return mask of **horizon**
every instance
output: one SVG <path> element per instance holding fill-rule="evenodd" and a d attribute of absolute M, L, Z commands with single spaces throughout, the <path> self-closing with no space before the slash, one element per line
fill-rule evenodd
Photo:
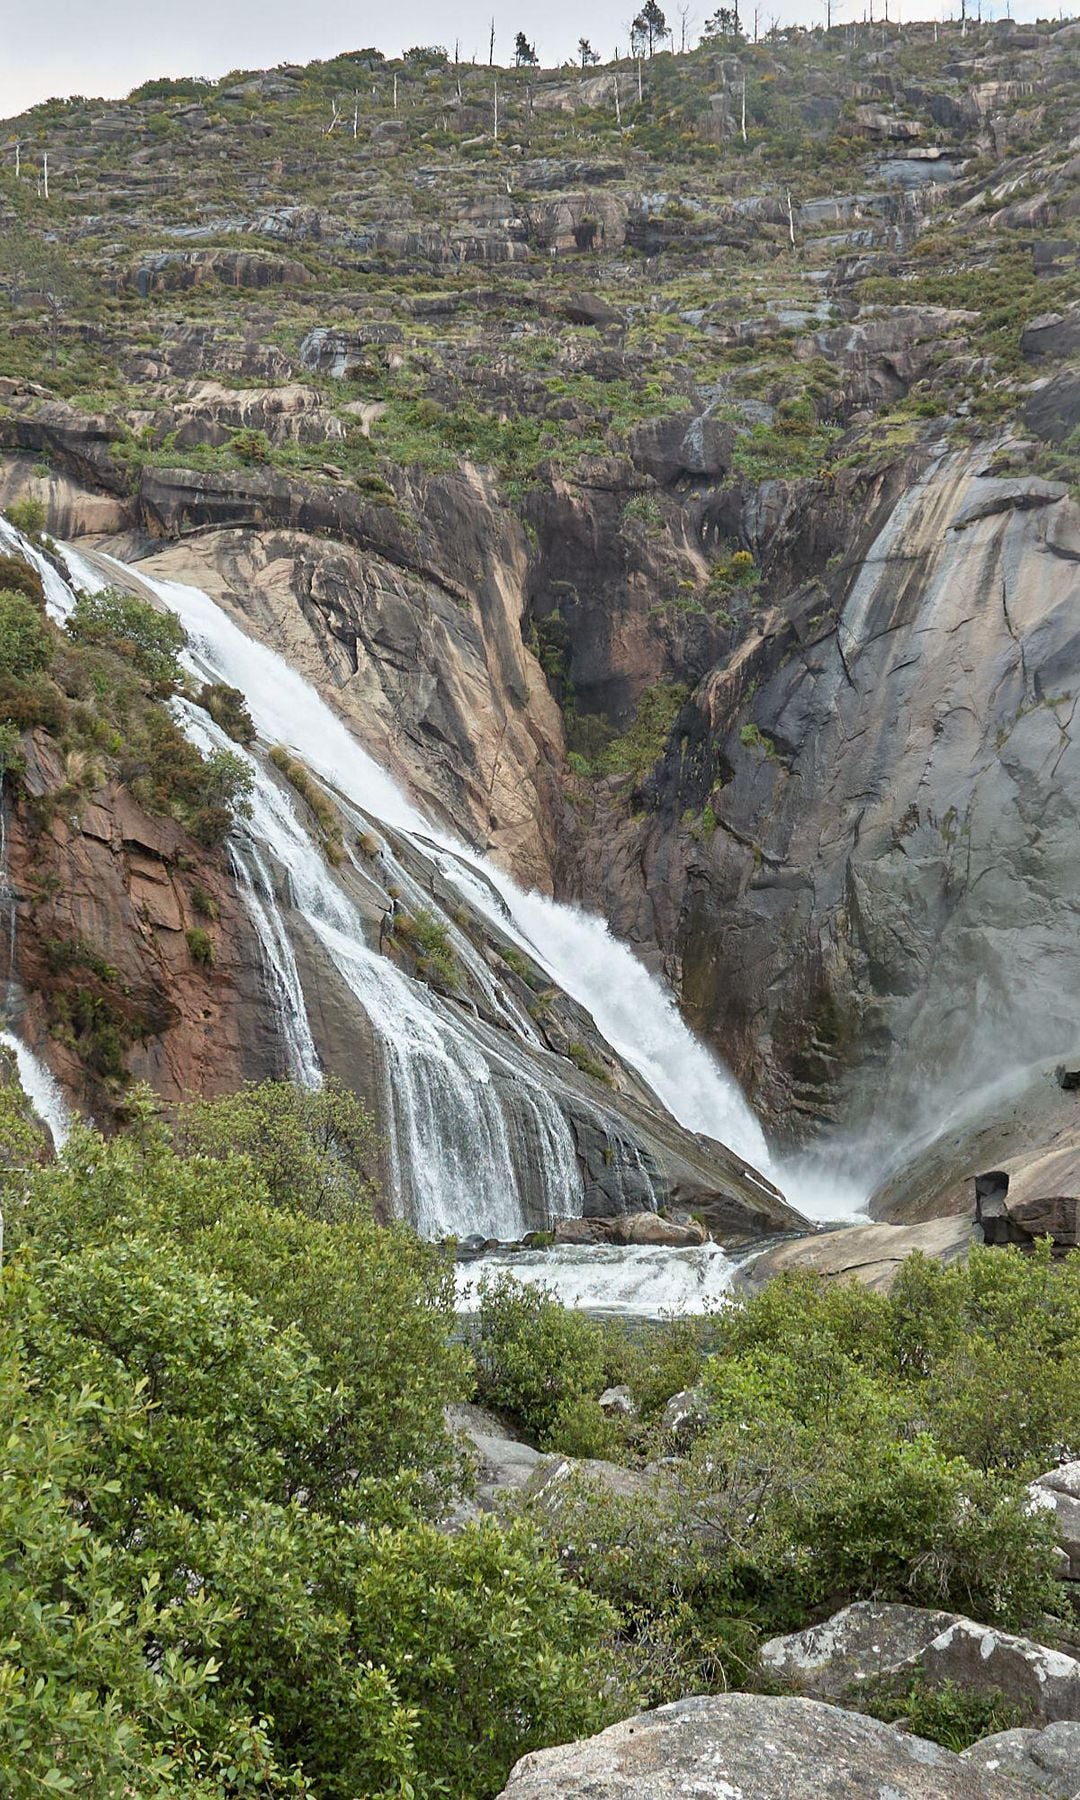
<path fill-rule="evenodd" d="M 86 12 L 81 0 L 57 0 L 49 15 L 49 41 L 43 44 L 35 21 L 22 14 L 8 23 L 5 62 L 0 71 L 0 120 L 6 122 L 50 99 L 84 98 L 118 102 L 148 79 L 192 77 L 215 83 L 236 70 L 262 70 L 289 62 L 307 64 L 371 45 L 392 59 L 414 45 L 446 43 L 446 8 L 419 0 L 408 10 L 408 26 L 384 42 L 340 0 L 323 0 L 315 14 L 298 23 L 294 8 L 283 0 L 230 7 L 226 26 L 208 0 L 194 0 L 180 13 L 156 3 L 136 9 L 130 0 L 103 0 L 95 10 L 92 46 L 83 41 Z M 510 63 L 516 31 L 524 30 L 546 70 L 570 63 L 583 28 L 604 65 L 625 53 L 629 13 L 617 0 L 599 0 L 592 23 L 583 26 L 580 10 L 559 4 L 543 13 L 544 32 L 534 32 L 518 12 L 508 24 L 496 16 L 496 66 Z M 486 63 L 491 6 L 468 0 L 449 43 L 459 42 L 462 62 Z M 761 36 L 772 26 L 810 28 L 824 23 L 826 0 L 795 0 L 793 5 L 759 7 Z M 892 24 L 959 23 L 958 4 L 925 7 L 920 0 L 891 0 Z M 982 23 L 1038 21 L 1038 0 L 982 0 Z M 667 14 L 677 47 L 685 11 L 688 49 L 696 44 L 712 5 L 693 8 L 684 2 Z M 852 23 L 865 9 L 863 0 L 832 0 L 834 24 Z M 1057 19 L 1074 16 L 1060 8 Z"/>

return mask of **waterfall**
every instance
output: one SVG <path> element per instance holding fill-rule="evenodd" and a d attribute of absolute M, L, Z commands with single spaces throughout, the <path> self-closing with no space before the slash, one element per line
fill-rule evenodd
<path fill-rule="evenodd" d="M 410 905 L 438 909 L 456 951 L 504 1030 L 472 1018 L 369 945 L 365 919 L 301 822 L 280 782 L 259 757 L 241 750 L 191 701 L 176 701 L 175 713 L 187 735 L 203 752 L 226 748 L 248 761 L 253 783 L 251 818 L 239 824 L 230 845 L 237 880 L 260 946 L 290 1069 L 297 1079 L 314 1084 L 322 1077 L 287 919 L 291 909 L 357 1001 L 371 1027 L 381 1073 L 391 1186 L 398 1205 L 423 1235 L 435 1237 L 475 1230 L 492 1237 L 514 1238 L 531 1225 L 581 1210 L 582 1180 L 573 1130 L 557 1098 L 562 1070 L 513 994 L 500 986 L 466 934 L 437 907 L 394 851 L 402 843 L 531 956 L 551 979 L 589 1012 L 601 1033 L 683 1126 L 727 1143 L 758 1168 L 769 1164 L 763 1133 L 731 1077 L 686 1027 L 669 992 L 598 918 L 524 891 L 472 849 L 424 818 L 385 770 L 370 757 L 319 693 L 276 652 L 252 638 L 203 590 L 148 575 L 100 554 L 91 562 L 67 546 L 62 550 L 76 587 L 95 592 L 114 570 L 118 586 L 134 581 L 180 618 L 189 639 L 184 661 L 194 675 L 243 692 L 261 741 L 286 745 L 332 792 L 347 819 L 365 832 L 375 820 L 386 834 L 378 859 L 384 879 L 407 895 Z M 0 521 L 1 534 L 41 571 L 50 615 L 63 624 L 75 602 L 72 592 L 46 558 Z M 654 1179 L 639 1152 L 609 1132 L 617 1160 L 638 1192 L 655 1200 Z M 606 1130 L 611 1123 L 598 1106 L 597 1121 Z"/>
<path fill-rule="evenodd" d="M 0 1044 L 14 1055 L 20 1083 L 37 1117 L 48 1129 L 56 1150 L 61 1149 L 71 1131 L 71 1118 L 59 1086 L 50 1072 L 21 1039 L 8 1029 L 1 1029 Z"/>
<path fill-rule="evenodd" d="M 609 929 L 603 919 L 525 891 L 488 861 L 423 818 L 386 771 L 374 762 L 318 692 L 275 651 L 249 637 L 209 596 L 197 588 L 149 577 L 140 567 L 136 576 L 182 621 L 196 654 L 224 681 L 244 692 L 260 736 L 293 749 L 309 768 L 364 813 L 440 859 L 443 871 L 468 901 L 509 932 L 563 990 L 585 1007 L 615 1051 L 642 1076 L 664 1106 L 684 1127 L 723 1141 L 748 1161 L 768 1172 L 769 1155 L 762 1129 L 731 1076 L 685 1024 L 669 991 Z M 117 564 L 118 579 L 129 579 L 129 570 Z"/>

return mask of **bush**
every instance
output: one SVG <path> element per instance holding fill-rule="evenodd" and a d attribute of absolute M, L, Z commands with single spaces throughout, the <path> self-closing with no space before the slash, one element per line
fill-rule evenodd
<path fill-rule="evenodd" d="M 526 1287 L 503 1275 L 482 1284 L 475 1349 L 478 1391 L 482 1400 L 511 1414 L 542 1448 L 549 1448 L 570 1407 L 590 1396 L 598 1396 L 606 1384 L 606 1348 L 602 1332 L 586 1318 L 561 1306 L 542 1286 Z"/>
<path fill-rule="evenodd" d="M 35 498 L 29 497 L 14 502 L 7 508 L 6 515 L 11 525 L 26 537 L 36 539 L 44 530 L 47 519 L 47 511 L 44 503 Z"/>
<path fill-rule="evenodd" d="M 209 968 L 213 966 L 215 959 L 215 952 L 213 942 L 208 933 L 202 928 L 195 927 L 187 930 L 186 939 L 189 952 L 194 961 Z"/>
<path fill-rule="evenodd" d="M 1000 1689 L 984 1693 L 964 1692 L 951 1681 L 932 1687 L 919 1677 L 898 1691 L 884 1684 L 862 1684 L 848 1699 L 857 1710 L 890 1723 L 898 1723 L 918 1737 L 932 1740 L 958 1754 L 983 1737 L 1005 1731 L 1032 1727 L 1037 1723 L 1031 1713 L 1010 1703 Z"/>
<path fill-rule="evenodd" d="M 75 641 L 86 644 L 104 645 L 127 660 L 155 687 L 168 687 L 180 681 L 179 653 L 186 643 L 186 635 L 177 616 L 117 590 L 104 590 L 92 596 L 80 596 L 68 622 L 67 631 Z"/>
<path fill-rule="evenodd" d="M 257 734 L 243 692 L 224 683 L 203 684 L 199 697 L 199 703 L 226 734 L 242 746 L 247 747 L 254 743 Z"/>
<path fill-rule="evenodd" d="M 0 681 L 22 681 L 45 670 L 51 662 L 53 651 L 51 635 L 37 603 L 22 591 L 0 590 Z"/>
<path fill-rule="evenodd" d="M 335 808 L 305 767 L 282 746 L 275 746 L 269 751 L 270 760 L 278 771 L 306 804 L 315 818 L 324 852 L 329 862 L 335 866 L 341 862 L 344 852 L 341 824 Z"/>
<path fill-rule="evenodd" d="M 17 555 L 0 554 L 0 591 L 21 593 L 36 603 L 40 611 L 44 612 L 45 605 L 44 582 L 39 572 Z"/>

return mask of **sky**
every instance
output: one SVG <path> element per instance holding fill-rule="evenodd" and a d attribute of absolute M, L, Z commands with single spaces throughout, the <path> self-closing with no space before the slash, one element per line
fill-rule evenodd
<path fill-rule="evenodd" d="M 414 44 L 460 40 L 462 57 L 486 59 L 492 0 L 402 0 L 387 17 L 381 9 L 335 0 L 145 0 L 51 0 L 42 8 L 17 0 L 4 0 L 0 45 L 0 120 L 54 95 L 120 98 L 143 80 L 163 75 L 219 77 L 235 68 L 265 68 L 284 61 L 305 62 L 370 45 L 394 55 Z M 497 61 L 510 61 L 514 34 L 521 28 L 535 45 L 543 66 L 552 66 L 571 56 L 583 31 L 606 61 L 625 40 L 632 0 L 516 0 L 512 12 L 495 5 Z M 825 0 L 761 0 L 762 22 L 815 24 L 823 18 Z M 958 16 L 959 0 L 890 0 L 890 17 Z M 833 0 L 833 22 L 864 16 L 865 0 Z M 1033 0 L 1014 0 L 1011 16 L 1031 19 L 1040 9 Z M 698 28 L 719 0 L 698 0 L 689 17 Z M 984 16 L 1004 16 L 1007 0 L 984 0 Z M 675 25 L 677 0 L 669 0 L 669 22 Z"/>

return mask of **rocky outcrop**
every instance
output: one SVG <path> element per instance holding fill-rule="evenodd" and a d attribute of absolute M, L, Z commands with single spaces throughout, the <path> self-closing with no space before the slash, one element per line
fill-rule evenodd
<path fill-rule="evenodd" d="M 591 1217 L 561 1220 L 555 1226 L 554 1236 L 557 1243 L 572 1244 L 587 1244 L 646 1245 L 676 1248 L 689 1248 L 701 1245 L 706 1237 L 704 1226 L 695 1221 L 682 1222 L 662 1217 L 653 1212 L 628 1213 L 620 1217 Z"/>
<path fill-rule="evenodd" d="M 889 1224 L 877 1224 L 826 1231 L 811 1238 L 795 1238 L 770 1248 L 740 1271 L 740 1280 L 755 1289 L 778 1274 L 802 1271 L 830 1279 L 850 1280 L 878 1292 L 887 1292 L 904 1260 L 916 1252 L 946 1264 L 963 1259 L 977 1235 L 973 1219 L 946 1217 L 907 1227 Z"/>
<path fill-rule="evenodd" d="M 906 465 L 863 489 L 866 523 L 849 513 L 850 540 L 832 569 L 759 614 L 736 651 L 702 682 L 681 716 L 640 821 L 620 827 L 590 871 L 589 896 L 627 937 L 655 934 L 693 1022 L 724 1048 L 771 1117 L 795 1136 L 842 1114 L 849 1122 L 874 1112 L 876 1143 L 898 1148 L 934 1118 L 959 1075 L 969 1095 L 1001 1076 L 1003 1049 L 1015 1067 L 1070 1045 L 1080 996 L 1080 933 L 1076 931 L 1077 745 L 1071 728 L 1080 511 L 1072 500 L 1029 488 L 1025 506 L 1012 503 L 1013 482 L 987 475 L 985 458 L 936 452 Z M 675 822 L 709 809 L 709 833 L 680 837 Z M 819 530 L 842 516 L 840 494 L 822 498 Z M 771 519 L 767 542 L 782 566 L 786 559 L 783 526 Z M 803 553 L 821 556 L 803 495 Z"/>
<path fill-rule="evenodd" d="M 999 1777 L 937 1745 L 871 1719 L 813 1701 L 734 1693 L 707 1698 L 688 1698 L 626 1720 L 584 1742 L 537 1752 L 523 1758 L 512 1772 L 500 1800 L 551 1800 L 554 1795 L 594 1800 L 746 1800 L 847 1800 L 870 1795 L 897 1800 L 1033 1800 L 1037 1791 Z"/>
<path fill-rule="evenodd" d="M 987 1695 L 998 1692 L 1034 1721 L 1080 1720 L 1080 1663 L 1072 1656 L 1027 1639 L 939 1611 L 871 1602 L 856 1602 L 820 1626 L 766 1643 L 761 1652 L 762 1664 L 771 1677 L 818 1698 L 857 1698 L 858 1686 L 865 1682 L 886 1682 L 901 1687 L 917 1675 L 934 1687 L 950 1683 L 969 1693 Z"/>
<path fill-rule="evenodd" d="M 166 1101 L 232 1091 L 246 1080 L 287 1074 L 285 1052 L 268 998 L 258 941 L 230 875 L 172 820 L 144 813 L 123 787 L 107 784 L 78 799 L 71 795 L 70 777 L 48 740 L 40 736 L 26 746 L 26 773 L 16 801 L 5 800 L 8 876 L 14 908 L 10 973 L 23 995 L 18 1028 L 85 1111 L 107 1126 L 130 1079 L 148 1080 Z"/>

